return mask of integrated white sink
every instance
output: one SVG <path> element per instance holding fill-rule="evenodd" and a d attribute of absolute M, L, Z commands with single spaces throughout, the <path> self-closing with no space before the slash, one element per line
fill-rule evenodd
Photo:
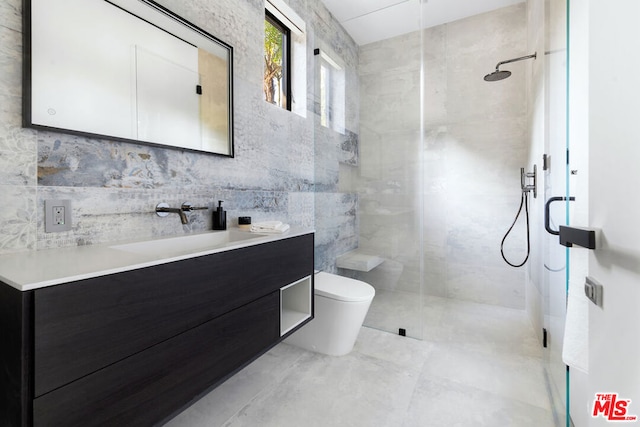
<path fill-rule="evenodd" d="M 205 251 L 213 249 L 221 248 L 246 241 L 265 237 L 265 235 L 239 231 L 225 230 L 227 231 L 215 231 L 199 234 L 130 243 L 111 246 L 110 248 L 126 252 L 139 254 L 143 255 L 168 257 Z"/>

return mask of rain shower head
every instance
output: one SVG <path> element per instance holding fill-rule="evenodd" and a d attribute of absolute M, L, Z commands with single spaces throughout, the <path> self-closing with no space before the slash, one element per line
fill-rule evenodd
<path fill-rule="evenodd" d="M 538 53 L 534 53 L 534 54 L 516 58 L 503 61 L 499 62 L 496 66 L 496 70 L 495 71 L 484 76 L 484 80 L 490 82 L 502 80 L 508 78 L 512 73 L 506 70 L 499 70 L 499 67 L 504 64 L 515 62 L 527 59 L 532 59 L 530 58 L 536 59 Z"/>
<path fill-rule="evenodd" d="M 508 78 L 512 74 L 511 72 L 506 70 L 500 71 L 501 70 L 497 70 L 493 72 L 484 76 L 484 80 L 490 82 L 502 80 Z"/>

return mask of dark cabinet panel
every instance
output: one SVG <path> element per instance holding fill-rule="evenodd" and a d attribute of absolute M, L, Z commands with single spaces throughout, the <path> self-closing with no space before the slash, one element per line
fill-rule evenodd
<path fill-rule="evenodd" d="M 148 426 L 163 421 L 201 394 L 253 359 L 279 340 L 279 292 L 275 291 L 260 299 L 192 329 L 170 340 L 163 342 L 38 398 L 34 402 L 34 426 L 40 426 Z"/>
<path fill-rule="evenodd" d="M 312 273 L 313 269 L 313 233 L 278 241 L 191 259 L 36 290 L 34 297 L 34 331 L 35 397 L 40 396 L 190 329 L 248 303 Z"/>
<path fill-rule="evenodd" d="M 0 426 L 18 427 L 31 425 L 31 394 L 30 375 L 32 355 L 32 349 L 30 345 L 32 291 L 22 292 L 0 282 Z"/>

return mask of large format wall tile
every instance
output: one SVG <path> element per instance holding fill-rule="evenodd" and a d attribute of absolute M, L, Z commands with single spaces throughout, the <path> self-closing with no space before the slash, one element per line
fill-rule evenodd
<path fill-rule="evenodd" d="M 32 250 L 36 248 L 36 220 L 35 216 L 36 208 L 36 188 L 32 186 L 20 186 L 0 185 L 0 205 L 4 207 L 0 212 L 0 223 L 2 227 L 2 231 L 0 234 L 0 254 L 28 250 Z"/>
<path fill-rule="evenodd" d="M 10 0 L 0 5 L 0 170 L 3 204 L 11 207 L 0 215 L 2 233 L 0 252 L 103 243 L 138 237 L 147 238 L 211 229 L 211 210 L 189 213 L 190 224 L 182 225 L 176 214 L 161 219 L 153 212 L 157 203 L 164 202 L 177 206 L 186 201 L 213 208 L 218 200 L 224 200 L 230 225 L 237 225 L 237 216 L 252 216 L 254 222 L 265 220 L 281 220 L 297 226 L 314 227 L 316 222 L 332 224 L 328 230 L 320 230 L 321 264 L 333 270 L 336 255 L 357 246 L 356 216 L 357 197 L 338 193 L 339 164 L 358 164 L 359 103 L 357 66 L 359 49 L 321 3 L 307 0 L 286 1 L 307 23 L 307 108 L 306 117 L 266 104 L 262 93 L 264 2 L 260 0 L 181 1 L 160 0 L 159 4 L 234 47 L 234 132 L 235 154 L 233 158 L 134 143 L 120 142 L 22 128 L 22 1 Z M 315 67 L 313 52 L 316 43 L 331 47 L 345 66 L 346 92 L 345 134 L 334 133 L 316 143 L 319 121 L 314 113 Z M 67 232 L 44 233 L 44 201 L 48 199 L 71 199 L 73 229 Z M 323 171 L 318 188 L 331 192 L 321 211 L 315 212 L 316 171 Z M 330 241 L 321 237 L 336 232 L 337 238 Z M 323 150 L 330 143 L 332 150 Z"/>
<path fill-rule="evenodd" d="M 6 0 L 0 3 L 0 27 L 4 27 L 12 29 L 16 31 L 21 31 L 22 25 L 22 10 L 23 0 Z"/>

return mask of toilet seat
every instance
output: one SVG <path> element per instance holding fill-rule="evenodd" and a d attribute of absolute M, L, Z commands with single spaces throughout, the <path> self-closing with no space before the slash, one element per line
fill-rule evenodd
<path fill-rule="evenodd" d="M 315 294 L 321 296 L 339 301 L 350 302 L 356 302 L 371 301 L 375 294 L 375 289 L 370 285 L 362 281 L 323 272 L 315 274 L 314 286 L 315 288 Z"/>

